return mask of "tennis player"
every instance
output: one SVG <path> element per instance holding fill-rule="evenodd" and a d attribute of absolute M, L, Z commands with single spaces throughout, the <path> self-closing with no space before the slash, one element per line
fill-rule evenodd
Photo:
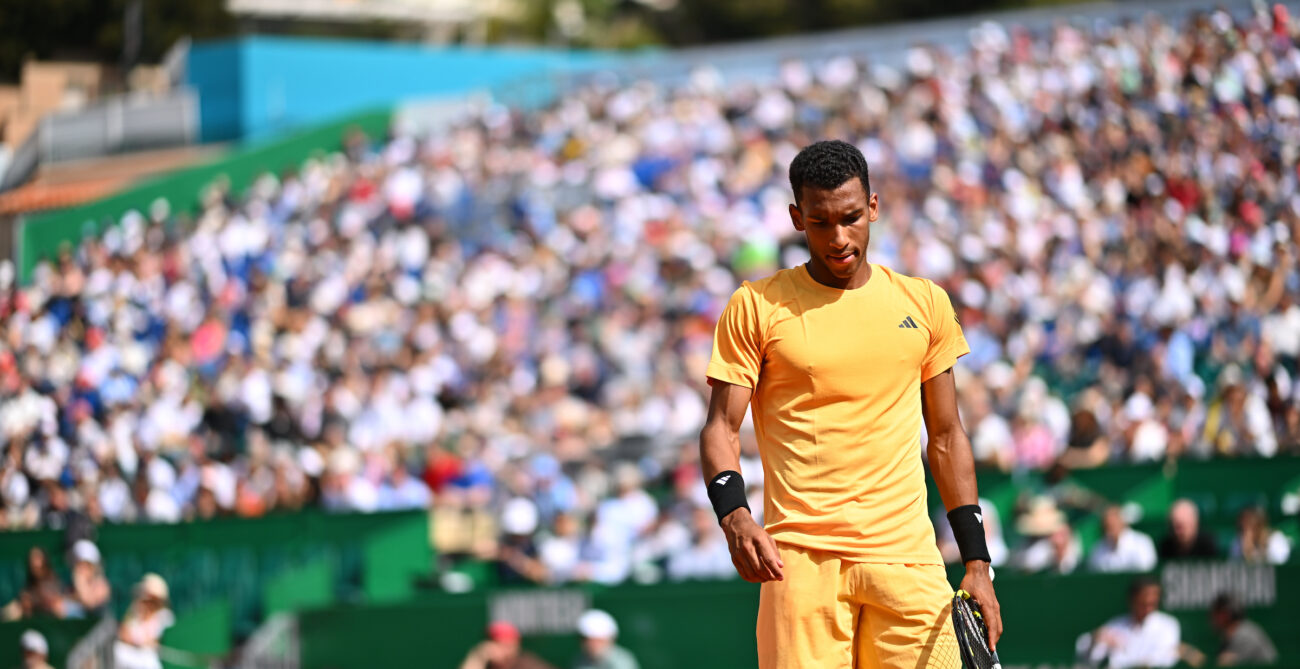
<path fill-rule="evenodd" d="M 928 280 L 908 277 L 866 260 L 871 224 L 879 216 L 878 196 L 870 190 L 867 163 L 858 149 L 843 141 L 822 141 L 804 148 L 791 163 L 789 175 L 795 201 L 789 209 L 794 228 L 805 235 L 811 258 L 806 264 L 739 287 L 718 321 L 708 374 L 712 397 L 701 439 L 702 462 L 710 499 L 728 539 L 732 560 L 743 579 L 762 583 L 757 628 L 760 669 L 961 667 L 950 617 L 952 595 L 927 512 L 927 496 L 919 443 L 923 420 L 929 436 L 928 457 L 967 571 L 960 586 L 982 605 L 994 650 L 1003 627 L 993 588 L 969 442 L 959 422 L 952 366 L 969 350 L 947 293 Z M 757 524 L 747 504 L 740 467 L 738 433 L 749 405 L 764 467 L 764 527 Z"/>

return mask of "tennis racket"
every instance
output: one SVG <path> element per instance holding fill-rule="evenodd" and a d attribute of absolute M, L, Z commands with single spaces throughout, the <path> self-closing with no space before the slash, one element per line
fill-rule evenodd
<path fill-rule="evenodd" d="M 963 590 L 958 590 L 953 597 L 952 619 L 964 666 L 968 669 L 1002 669 L 997 653 L 990 649 L 988 643 L 988 631 L 982 616 L 979 604 Z"/>

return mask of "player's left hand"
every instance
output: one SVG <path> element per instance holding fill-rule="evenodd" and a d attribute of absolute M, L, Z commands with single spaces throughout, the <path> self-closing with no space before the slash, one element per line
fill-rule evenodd
<path fill-rule="evenodd" d="M 981 613 L 988 630 L 988 640 L 990 649 L 996 652 L 997 642 L 1002 634 L 1003 628 L 1000 613 L 1000 606 L 995 595 L 990 574 L 991 565 L 981 560 L 973 560 L 966 563 L 966 573 L 959 588 L 965 590 L 980 606 Z"/>

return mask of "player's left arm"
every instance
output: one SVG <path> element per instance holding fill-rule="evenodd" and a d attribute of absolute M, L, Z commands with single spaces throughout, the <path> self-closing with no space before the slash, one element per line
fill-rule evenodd
<path fill-rule="evenodd" d="M 929 437 L 928 456 L 931 469 L 945 506 L 949 511 L 971 505 L 979 505 L 973 456 L 968 438 L 961 425 L 957 407 L 953 369 L 949 368 L 922 383 L 922 405 L 924 420 Z M 970 559 L 965 562 L 966 572 L 960 587 L 979 603 L 988 628 L 990 649 L 995 650 L 1003 629 L 999 605 L 994 592 L 988 562 L 984 559 Z"/>

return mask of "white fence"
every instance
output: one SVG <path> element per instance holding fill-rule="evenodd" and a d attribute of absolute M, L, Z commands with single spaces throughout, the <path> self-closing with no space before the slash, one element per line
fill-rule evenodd
<path fill-rule="evenodd" d="M 112 669 L 114 665 L 113 658 L 114 644 L 117 633 L 117 622 L 110 616 L 103 619 L 84 637 L 73 647 L 68 656 L 66 665 L 67 669 Z"/>
<path fill-rule="evenodd" d="M 238 669 L 300 669 L 300 643 L 297 617 L 287 613 L 281 613 L 273 616 L 260 626 L 249 638 L 244 647 L 241 659 L 237 665 Z"/>

